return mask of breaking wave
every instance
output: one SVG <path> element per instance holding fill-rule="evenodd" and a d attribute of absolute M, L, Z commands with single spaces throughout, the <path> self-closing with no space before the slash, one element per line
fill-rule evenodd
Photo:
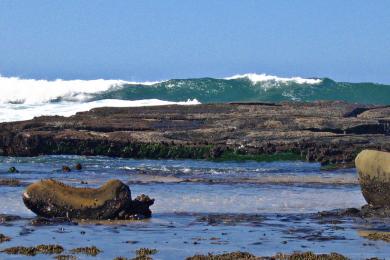
<path fill-rule="evenodd" d="M 29 119 L 35 116 L 46 115 L 60 115 L 67 116 L 99 106 L 142 106 L 176 104 L 185 105 L 190 104 L 228 102 L 270 102 L 293 101 L 340 100 L 353 103 L 390 105 L 390 85 L 371 83 L 359 83 L 337 82 L 328 78 L 307 78 L 295 77 L 287 78 L 261 74 L 244 74 L 223 78 L 207 78 L 175 79 L 153 82 L 134 82 L 122 80 L 106 80 L 102 79 L 92 80 L 55 80 L 51 81 L 0 76 L 0 121 L 11 121 Z"/>

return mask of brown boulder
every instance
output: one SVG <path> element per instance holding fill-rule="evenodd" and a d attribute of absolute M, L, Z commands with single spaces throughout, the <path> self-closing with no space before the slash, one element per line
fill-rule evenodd
<path fill-rule="evenodd" d="M 142 208 L 145 212 L 139 212 L 134 209 L 130 190 L 128 186 L 118 180 L 110 180 L 98 189 L 88 188 L 78 188 L 65 185 L 55 180 L 50 179 L 48 180 L 43 180 L 28 186 L 23 196 L 23 201 L 27 207 L 39 216 L 49 218 L 89 219 L 94 219 L 98 220 L 105 219 L 118 219 L 121 215 L 129 217 L 129 214 L 122 213 L 132 211 L 133 214 L 145 215 L 145 217 L 150 217 L 151 213 L 148 207 L 153 204 L 154 200 L 148 201 L 146 206 Z"/>

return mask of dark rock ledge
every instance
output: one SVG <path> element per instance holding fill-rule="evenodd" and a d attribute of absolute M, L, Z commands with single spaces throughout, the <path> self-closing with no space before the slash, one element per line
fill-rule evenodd
<path fill-rule="evenodd" d="M 324 165 L 353 166 L 353 161 L 358 152 L 367 148 L 386 151 L 390 151 L 390 107 L 369 106 L 343 103 L 344 102 L 315 102 L 313 103 L 285 103 L 275 104 L 253 103 L 209 104 L 190 106 L 169 106 L 126 108 L 99 108 L 67 118 L 58 116 L 33 118 L 33 120 L 0 124 L 0 155 L 11 156 L 31 156 L 55 154 L 100 155 L 139 158 L 156 158 L 229 159 L 254 159 L 259 160 L 300 159 L 320 162 Z"/>

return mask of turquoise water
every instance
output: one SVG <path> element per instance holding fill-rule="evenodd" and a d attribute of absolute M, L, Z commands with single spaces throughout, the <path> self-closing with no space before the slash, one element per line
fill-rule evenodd
<path fill-rule="evenodd" d="M 58 80 L 54 81 L 0 77 L 0 122 L 27 120 L 37 116 L 50 115 L 70 116 L 81 111 L 86 111 L 98 107 L 132 107 L 170 105 L 174 104 L 181 105 L 195 105 L 201 103 L 240 102 L 269 102 L 298 101 L 305 102 L 321 100 L 340 100 L 352 103 L 386 105 L 390 105 L 390 85 L 371 83 L 358 83 L 338 82 L 328 78 L 302 78 L 298 77 L 284 78 L 262 74 L 245 74 L 226 78 L 211 78 L 177 79 L 165 80 L 157 82 L 131 82 L 120 80 Z"/>
<path fill-rule="evenodd" d="M 198 79 L 177 79 L 162 82 L 151 85 L 144 85 L 140 84 L 130 85 L 125 85 L 118 89 L 114 90 L 110 90 L 95 96 L 94 100 L 107 99 L 122 99 L 127 100 L 156 99 L 174 101 L 181 101 L 191 99 L 195 99 L 202 103 L 229 102 L 252 102 L 256 101 L 269 102 L 294 101 L 338 100 L 341 100 L 352 103 L 371 104 L 381 104 L 386 105 L 390 104 L 390 86 L 372 83 L 359 83 L 337 82 L 329 78 L 300 82 L 295 80 L 283 81 L 278 80 L 254 81 L 246 77 L 241 78 L 231 79 L 200 78 Z"/>
<path fill-rule="evenodd" d="M 367 240 L 359 235 L 359 230 L 378 228 L 386 231 L 387 223 L 365 223 L 345 218 L 336 223 L 315 219 L 315 213 L 319 211 L 362 206 L 364 202 L 354 169 L 321 172 L 319 164 L 296 162 L 284 162 L 266 163 L 248 162 L 244 163 L 226 162 L 220 163 L 204 161 L 182 160 L 138 160 L 101 157 L 59 156 L 44 156 L 28 158 L 0 157 L 0 178 L 17 178 L 25 185 L 43 178 L 53 178 L 75 186 L 90 187 L 97 187 L 109 179 L 116 178 L 130 185 L 133 197 L 144 192 L 157 200 L 152 207 L 153 215 L 152 219 L 145 221 L 110 223 L 81 223 L 77 225 L 58 224 L 46 226 L 36 226 L 29 224 L 35 215 L 24 207 L 21 197 L 25 186 L 16 187 L 0 186 L 0 213 L 19 215 L 22 219 L 8 225 L 0 224 L 0 232 L 13 238 L 10 242 L 0 243 L 0 249 L 12 246 L 57 243 L 61 245 L 67 250 L 80 246 L 96 246 L 102 249 L 103 253 L 94 258 L 79 255 L 79 259 L 112 259 L 117 256 L 133 257 L 136 249 L 143 247 L 154 248 L 160 250 L 153 259 L 181 259 L 199 253 L 233 251 L 237 250 L 248 251 L 257 255 L 273 255 L 278 252 L 290 253 L 296 250 L 328 253 L 334 251 L 342 253 L 355 259 L 362 259 L 373 256 L 384 257 L 390 254 L 389 247 L 384 242 Z M 82 171 L 60 172 L 63 165 L 73 165 L 80 161 L 84 167 Z M 9 166 L 15 166 L 20 172 L 14 174 L 6 173 Z M 52 256 L 38 255 L 34 259 L 51 259 Z M 0 259 L 8 259 L 12 257 L 0 253 Z M 80 184 L 84 180 L 89 184 Z"/>

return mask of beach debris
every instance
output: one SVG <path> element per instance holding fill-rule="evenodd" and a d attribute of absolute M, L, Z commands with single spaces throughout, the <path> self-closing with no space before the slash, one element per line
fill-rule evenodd
<path fill-rule="evenodd" d="M 374 207 L 385 208 L 390 208 L 390 153 L 372 150 L 364 150 L 358 154 L 355 160 L 356 169 L 357 169 L 359 177 L 359 181 L 363 195 L 368 204 Z"/>
<path fill-rule="evenodd" d="M 75 165 L 75 169 L 79 171 L 82 170 L 83 167 L 82 166 L 80 163 L 78 163 Z"/>
<path fill-rule="evenodd" d="M 69 251 L 72 253 L 77 254 L 87 254 L 85 255 L 95 256 L 101 253 L 103 251 L 101 250 L 95 246 L 90 246 L 92 247 L 83 247 L 75 248 Z"/>
<path fill-rule="evenodd" d="M 34 256 L 37 254 L 59 254 L 63 252 L 64 250 L 63 246 L 57 245 L 39 245 L 35 247 L 27 247 L 21 246 L 6 248 L 0 251 L 1 252 L 8 254 Z"/>
<path fill-rule="evenodd" d="M 14 166 L 10 167 L 8 170 L 8 173 L 18 173 L 19 171 L 15 168 L 17 167 L 12 167 Z"/>
<path fill-rule="evenodd" d="M 71 171 L 70 167 L 66 166 L 62 166 L 62 171 L 65 172 L 71 172 Z"/>
<path fill-rule="evenodd" d="M 42 218 L 56 218 L 100 220 L 131 219 L 150 218 L 152 213 L 149 207 L 154 204 L 154 200 L 145 195 L 141 195 L 134 200 L 131 199 L 131 193 L 130 188 L 119 180 L 110 180 L 104 184 L 99 188 L 79 188 L 66 185 L 52 179 L 48 179 L 39 181 L 28 186 L 23 195 L 23 199 L 25 206 Z"/>

